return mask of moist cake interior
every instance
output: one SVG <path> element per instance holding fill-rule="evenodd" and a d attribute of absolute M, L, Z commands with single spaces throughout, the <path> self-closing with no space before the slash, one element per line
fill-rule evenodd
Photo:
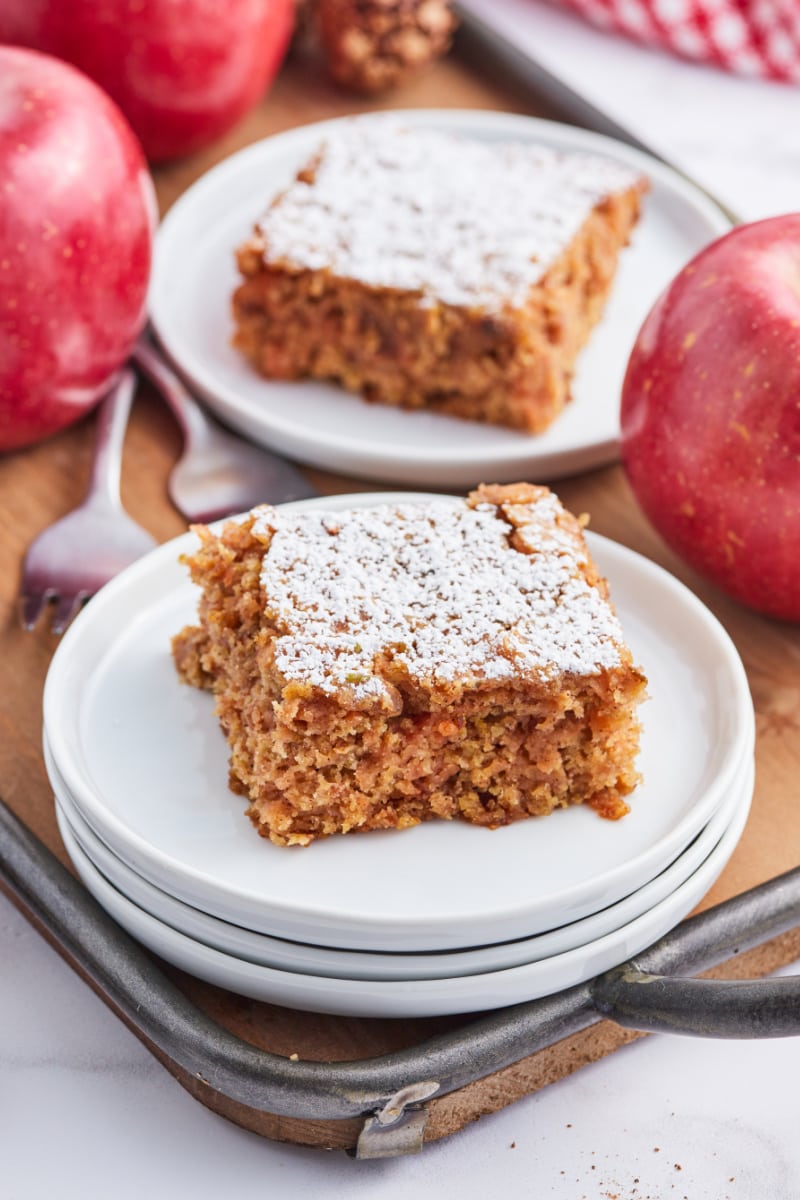
<path fill-rule="evenodd" d="M 607 816 L 620 816 L 638 778 L 635 765 L 639 734 L 636 706 L 643 697 L 645 678 L 633 664 L 604 582 L 589 556 L 580 524 L 545 487 L 483 487 L 459 505 L 447 500 L 341 511 L 256 509 L 243 523 L 228 523 L 219 536 L 201 527 L 201 547 L 187 561 L 201 592 L 198 624 L 185 629 L 173 640 L 177 668 L 185 682 L 214 691 L 221 726 L 229 743 L 231 787 L 248 798 L 250 817 L 260 833 L 279 845 L 303 844 L 330 834 L 371 829 L 403 829 L 433 818 L 459 818 L 492 828 L 578 802 L 590 804 Z"/>

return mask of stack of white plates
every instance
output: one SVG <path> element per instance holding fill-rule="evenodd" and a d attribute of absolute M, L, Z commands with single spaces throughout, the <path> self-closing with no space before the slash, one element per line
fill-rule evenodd
<path fill-rule="evenodd" d="M 640 762 L 643 782 L 631 798 L 631 814 L 613 823 L 579 807 L 493 831 L 457 822 L 432 822 L 408 831 L 337 836 L 305 848 L 282 849 L 257 836 L 227 784 L 227 749 L 209 695 L 179 684 L 170 655 L 170 637 L 195 618 L 197 594 L 178 558 L 195 544 L 188 534 L 152 552 L 103 589 L 65 635 L 51 665 L 45 692 L 45 751 L 63 839 L 84 884 L 124 928 L 153 951 L 192 974 L 250 997 L 310 1010 L 366 1016 L 405 1017 L 474 1011 L 521 1002 L 582 982 L 636 954 L 674 926 L 701 900 L 732 854 L 746 821 L 753 789 L 754 714 L 742 664 L 727 634 L 697 598 L 664 571 L 623 547 L 590 534 L 591 550 L 606 576 L 629 643 L 649 679 Z M 334 508 L 396 499 L 382 495 L 327 498 L 323 507 Z"/>

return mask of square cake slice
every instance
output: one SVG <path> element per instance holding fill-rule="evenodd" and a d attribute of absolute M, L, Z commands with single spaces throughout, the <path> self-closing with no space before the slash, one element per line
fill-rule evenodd
<path fill-rule="evenodd" d="M 602 312 L 621 250 L 637 220 L 647 180 L 625 164 L 593 155 L 559 152 L 534 143 L 482 141 L 425 129 L 403 129 L 374 118 L 353 120 L 337 129 L 269 208 L 237 255 L 242 281 L 233 296 L 234 343 L 264 376 L 274 379 L 315 378 L 334 381 L 374 402 L 427 410 L 537 433 L 549 426 L 568 401 L 576 357 Z"/>
<path fill-rule="evenodd" d="M 310 509 L 294 512 L 263 506 L 216 534 L 200 526 L 201 547 L 186 561 L 201 591 L 198 625 L 186 627 L 173 641 L 177 671 L 186 682 L 212 690 L 230 750 L 230 786 L 249 799 L 249 814 L 260 833 L 279 845 L 308 843 L 319 837 L 356 830 L 408 828 L 430 818 L 460 818 L 492 828 L 582 802 L 613 818 L 628 811 L 623 797 L 635 787 L 639 728 L 636 710 L 646 682 L 630 655 L 606 588 L 586 548 L 581 525 L 547 488 L 522 485 L 480 487 L 464 503 L 445 498 L 340 510 Z"/>

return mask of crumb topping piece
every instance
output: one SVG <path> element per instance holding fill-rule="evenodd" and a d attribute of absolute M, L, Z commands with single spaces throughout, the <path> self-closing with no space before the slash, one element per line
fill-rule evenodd
<path fill-rule="evenodd" d="M 534 674 L 557 680 L 563 673 L 590 673 L 620 665 L 621 628 L 602 592 L 586 580 L 581 569 L 587 556 L 580 529 L 553 494 L 543 487 L 529 503 L 503 506 L 504 516 L 492 502 L 469 507 L 442 500 L 420 505 L 410 503 L 340 511 L 282 512 L 266 506 L 255 511 L 254 535 L 271 539 L 262 565 L 262 581 L 268 600 L 267 616 L 276 623 L 275 666 L 286 680 L 307 683 L 330 695 L 344 689 L 358 701 L 389 702 L 393 693 L 385 678 L 387 662 L 414 681 L 434 688 L 458 681 L 470 687 Z"/>
<path fill-rule="evenodd" d="M 568 245 L 592 210 L 606 195 L 639 185 L 641 177 L 628 166 L 598 156 L 559 152 L 532 143 L 482 141 L 425 129 L 403 129 L 381 121 L 360 122 L 357 118 L 332 134 L 323 146 L 313 173 L 306 172 L 278 197 L 256 228 L 264 243 L 264 259 L 297 270 L 326 270 L 373 286 L 419 292 L 423 302 L 499 309 L 523 305 L 531 288 Z"/>

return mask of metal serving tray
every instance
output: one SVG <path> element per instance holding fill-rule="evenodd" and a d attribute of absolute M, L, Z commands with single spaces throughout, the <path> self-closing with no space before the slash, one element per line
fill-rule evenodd
<path fill-rule="evenodd" d="M 635 959 L 588 982 L 549 997 L 503 1009 L 401 1052 L 352 1062 L 334 1063 L 298 1061 L 262 1050 L 231 1034 L 185 997 L 134 939 L 126 935 L 41 842 L 0 802 L 0 883 L 7 894 L 97 992 L 163 1060 L 238 1104 L 263 1112 L 306 1120 L 364 1119 L 355 1154 L 359 1157 L 389 1157 L 422 1149 L 427 1115 L 425 1103 L 493 1073 L 606 1017 L 628 1029 L 728 1038 L 779 1037 L 800 1034 L 800 976 L 750 981 L 674 977 L 697 973 L 800 924 L 800 867 L 687 920 Z"/>
<path fill-rule="evenodd" d="M 419 1150 L 423 1145 L 429 1102 L 492 1074 L 607 1018 L 626 1029 L 723 1038 L 780 1037 L 800 1034 L 800 975 L 759 981 L 687 978 L 800 926 L 800 867 L 687 920 L 629 963 L 559 994 L 493 1012 L 401 1051 L 348 1062 L 303 1061 L 262 1050 L 228 1031 L 188 998 L 141 947 L 119 928 L 73 876 L 0 800 L 0 888 L 175 1074 L 194 1081 L 197 1095 L 205 1088 L 248 1110 L 307 1121 L 360 1120 L 361 1130 L 354 1153 L 361 1158 L 389 1157 Z M 460 53 L 479 58 L 482 70 L 495 65 L 568 121 L 610 135 L 653 154 L 651 150 L 466 11 L 461 13 Z M 736 216 L 715 200 L 733 223 Z"/>

